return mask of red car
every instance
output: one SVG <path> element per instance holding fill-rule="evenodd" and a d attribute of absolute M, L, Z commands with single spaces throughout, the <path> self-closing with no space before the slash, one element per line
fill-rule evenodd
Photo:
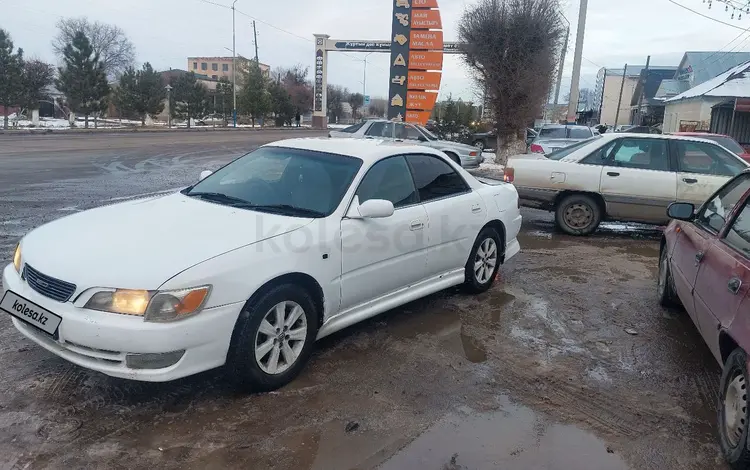
<path fill-rule="evenodd" d="M 750 469 L 750 452 L 748 436 L 750 429 L 750 408 L 748 404 L 750 336 L 750 170 L 746 170 L 725 184 L 697 210 L 691 203 L 671 203 L 667 213 L 673 220 L 664 232 L 661 244 L 658 283 L 659 300 L 664 306 L 681 304 L 690 316 L 713 354 L 723 369 L 720 386 L 718 418 L 721 449 L 732 468 Z"/>
<path fill-rule="evenodd" d="M 750 162 L 750 154 L 737 142 L 732 138 L 726 135 L 698 132 L 677 132 L 672 135 L 689 136 L 703 138 L 715 142 L 736 154 L 746 161 Z"/>

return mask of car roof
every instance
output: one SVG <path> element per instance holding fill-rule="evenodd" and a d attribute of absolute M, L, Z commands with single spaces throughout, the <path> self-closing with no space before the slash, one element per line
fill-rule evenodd
<path fill-rule="evenodd" d="M 695 140 L 716 144 L 716 142 L 700 137 L 706 134 L 696 135 L 661 134 L 646 134 L 623 132 L 618 133 L 606 133 L 601 135 L 598 139 L 612 140 L 625 137 L 652 139 L 682 140 L 696 141 Z"/>
<path fill-rule="evenodd" d="M 676 133 L 672 133 L 672 135 L 683 136 L 690 136 L 699 137 L 703 136 L 724 137 L 729 137 L 729 136 L 722 134 L 711 133 L 701 132 L 674 132 Z"/>
<path fill-rule="evenodd" d="M 283 147 L 329 153 L 359 158 L 369 163 L 394 155 L 408 153 L 417 153 L 439 155 L 440 152 L 425 146 L 416 145 L 404 142 L 394 142 L 386 140 L 372 139 L 341 139 L 322 137 L 318 138 L 299 138 L 276 141 L 263 146 Z"/>
<path fill-rule="evenodd" d="M 559 124 L 544 124 L 541 129 L 550 128 L 576 128 L 589 129 L 589 127 L 588 126 L 573 124 L 575 125 Z"/>

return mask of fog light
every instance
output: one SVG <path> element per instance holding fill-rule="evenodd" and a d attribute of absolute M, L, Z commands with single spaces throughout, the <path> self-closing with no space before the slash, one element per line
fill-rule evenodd
<path fill-rule="evenodd" d="M 139 369 L 158 369 L 168 367 L 175 364 L 181 359 L 185 352 L 185 350 L 180 350 L 171 352 L 163 353 L 128 354 L 126 356 L 126 365 L 128 368 Z"/>

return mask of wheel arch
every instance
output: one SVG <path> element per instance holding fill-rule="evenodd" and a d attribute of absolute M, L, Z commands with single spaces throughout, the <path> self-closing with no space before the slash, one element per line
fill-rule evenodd
<path fill-rule="evenodd" d="M 453 151 L 449 150 L 442 150 L 449 158 L 455 162 L 460 166 L 462 165 L 461 160 L 459 155 Z"/>
<path fill-rule="evenodd" d="M 247 311 L 261 296 L 275 287 L 285 284 L 291 284 L 299 286 L 306 290 L 312 298 L 316 308 L 318 316 L 318 327 L 322 326 L 325 310 L 325 299 L 323 290 L 319 283 L 311 276 L 307 274 L 299 272 L 291 272 L 276 277 L 268 281 L 255 291 L 247 301 L 242 311 Z"/>
<path fill-rule="evenodd" d="M 506 229 L 504 224 L 501 220 L 493 219 L 486 223 L 482 228 L 479 233 L 486 228 L 493 228 L 497 232 L 500 237 L 501 246 L 500 247 L 502 250 L 501 262 L 504 263 L 505 259 L 506 235 Z"/>
<path fill-rule="evenodd" d="M 732 352 L 739 347 L 738 343 L 723 329 L 719 334 L 719 347 L 722 365 L 725 364 L 727 359 Z"/>
<path fill-rule="evenodd" d="M 588 196 L 593 198 L 597 203 L 601 211 L 602 219 L 606 219 L 606 203 L 601 195 L 601 194 L 595 192 L 575 190 L 563 190 L 557 194 L 553 203 L 553 210 L 557 210 L 560 203 L 563 199 L 571 195 L 579 194 Z"/>

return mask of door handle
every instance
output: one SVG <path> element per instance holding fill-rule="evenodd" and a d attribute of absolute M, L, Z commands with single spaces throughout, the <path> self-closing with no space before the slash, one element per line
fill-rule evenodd
<path fill-rule="evenodd" d="M 698 182 L 698 180 L 694 178 L 682 178 L 683 182 L 687 183 L 688 184 L 693 184 Z"/>
<path fill-rule="evenodd" d="M 411 231 L 415 231 L 422 230 L 424 226 L 424 225 L 421 221 L 417 220 L 410 222 L 410 229 Z"/>
<path fill-rule="evenodd" d="M 734 277 L 729 280 L 728 285 L 728 289 L 732 294 L 736 295 L 739 291 L 740 288 L 742 284 L 742 282 L 738 277 Z"/>
<path fill-rule="evenodd" d="M 695 255 L 695 264 L 696 266 L 701 262 L 704 257 L 704 252 L 702 251 L 698 251 Z"/>
<path fill-rule="evenodd" d="M 618 172 L 607 172 L 607 175 L 612 177 L 616 177 L 620 175 L 620 173 Z"/>
<path fill-rule="evenodd" d="M 474 206 L 473 205 L 471 209 L 472 213 L 478 213 L 482 211 L 481 206 L 477 205 Z"/>

